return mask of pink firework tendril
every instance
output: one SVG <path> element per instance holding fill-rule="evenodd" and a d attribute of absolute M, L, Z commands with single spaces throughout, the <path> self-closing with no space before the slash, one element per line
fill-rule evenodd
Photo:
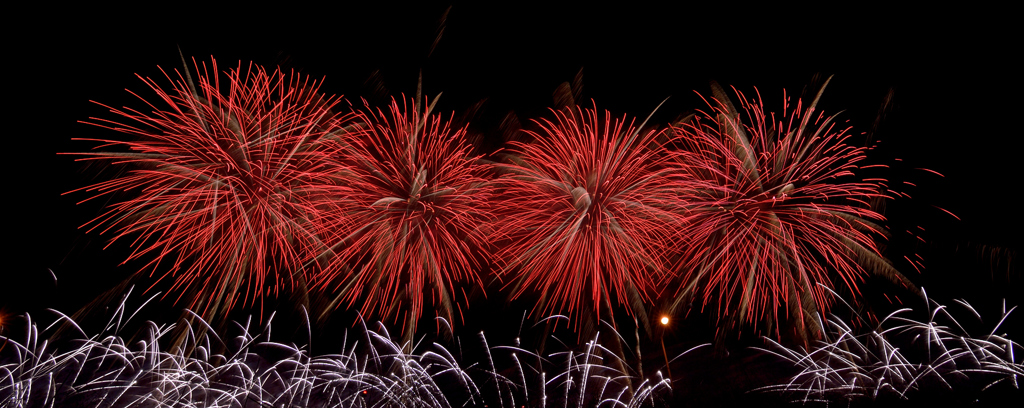
<path fill-rule="evenodd" d="M 795 319 L 799 337 L 815 336 L 820 330 L 816 311 L 826 311 L 830 303 L 829 289 L 841 284 L 856 295 L 866 272 L 877 273 L 910 288 L 914 286 L 882 257 L 874 240 L 887 234 L 879 224 L 884 216 L 872 209 L 869 201 L 886 197 L 878 181 L 859 180 L 854 173 L 866 157 L 866 149 L 849 145 L 850 130 L 816 110 L 819 93 L 809 105 L 799 100 L 793 109 L 785 105 L 781 117 L 765 112 L 760 97 L 752 101 L 737 91 L 742 111 L 737 110 L 723 90 L 715 85 L 715 100 L 709 102 L 710 111 L 698 114 L 692 122 L 673 128 L 682 147 L 680 162 L 688 174 L 680 190 L 687 219 L 682 233 L 688 241 L 682 254 L 682 282 L 676 294 L 677 302 L 699 293 L 705 303 L 717 301 L 720 319 L 732 313 L 736 322 L 751 323 L 768 318 L 779 321 L 778 310 L 788 305 L 789 319 Z"/>
<path fill-rule="evenodd" d="M 305 287 L 307 255 L 322 247 L 317 237 L 323 233 L 317 209 L 345 191 L 337 182 L 338 165 L 327 139 L 349 119 L 331 111 L 340 99 L 319 94 L 320 83 L 300 75 L 269 72 L 252 64 L 231 69 L 221 79 L 215 60 L 209 65 L 195 63 L 198 81 L 194 82 L 189 72 L 163 75 L 173 84 L 169 89 L 140 76 L 157 98 L 149 100 L 137 95 L 149 110 L 107 108 L 120 119 L 91 118 L 87 123 L 132 136 L 132 140 L 90 140 L 101 144 L 96 152 L 80 153 L 82 160 L 99 160 L 129 169 L 115 178 L 80 189 L 98 196 L 112 196 L 121 199 L 85 226 L 114 234 L 112 241 L 130 240 L 133 250 L 127 260 L 150 257 L 145 269 L 169 264 L 168 275 L 174 280 L 172 291 L 179 291 L 178 300 L 191 291 L 188 305 L 208 317 L 229 311 L 238 301 L 248 305 L 292 287 Z"/>
<path fill-rule="evenodd" d="M 635 127 L 626 117 L 614 118 L 606 111 L 602 117 L 595 108 L 553 111 L 555 119 L 534 121 L 539 130 L 525 132 L 534 138 L 530 143 L 512 142 L 510 162 L 501 166 L 505 174 L 498 182 L 501 200 L 496 202 L 500 216 L 497 231 L 503 244 L 496 257 L 514 290 L 513 296 L 519 297 L 529 292 L 539 292 L 540 298 L 533 312 L 579 314 L 584 312 L 599 316 L 602 307 L 611 308 L 613 300 L 646 320 L 646 304 L 656 295 L 656 284 L 661 278 L 679 217 L 671 209 L 675 204 L 674 184 L 665 166 L 669 157 L 656 139 L 662 132 Z"/>
<path fill-rule="evenodd" d="M 488 167 L 471 155 L 464 128 L 451 128 L 451 118 L 446 119 L 414 103 L 393 101 L 387 112 L 366 108 L 357 112 L 355 124 L 346 132 L 342 157 L 348 171 L 346 195 L 338 198 L 326 213 L 326 217 L 334 219 L 327 241 L 334 243 L 333 256 L 318 277 L 319 285 L 339 288 L 337 300 L 360 310 L 364 315 L 400 318 L 397 313 L 404 312 L 409 325 L 405 333 L 412 333 L 429 300 L 450 321 L 468 286 L 482 288 L 481 269 L 482 251 L 487 245 L 486 225 L 492 222 L 490 186 L 486 178 Z"/>

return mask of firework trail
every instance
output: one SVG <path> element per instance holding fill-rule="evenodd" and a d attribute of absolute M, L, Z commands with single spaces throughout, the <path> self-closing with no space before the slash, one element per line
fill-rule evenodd
<path fill-rule="evenodd" d="M 875 329 L 863 334 L 855 333 L 850 324 L 836 317 L 828 320 L 824 338 L 809 349 L 786 347 L 768 338 L 769 348 L 764 351 L 780 357 L 799 370 L 787 383 L 769 386 L 760 390 L 780 393 L 794 402 L 872 402 L 941 396 L 948 398 L 954 395 L 978 395 L 1002 384 L 1004 390 L 1018 390 L 1020 378 L 1024 373 L 1024 366 L 1015 356 L 1022 347 L 1004 334 L 998 334 L 1009 315 L 1016 307 L 1006 310 L 1005 304 L 997 322 L 986 335 L 972 335 L 954 316 L 947 307 L 926 298 L 926 320 L 915 320 L 907 315 L 916 312 L 908 308 L 901 309 L 887 316 Z M 968 303 L 957 300 L 958 304 L 980 322 L 982 316 Z"/>
<path fill-rule="evenodd" d="M 324 210 L 325 219 L 333 220 L 325 241 L 333 243 L 333 256 L 317 279 L 323 286 L 340 288 L 336 301 L 359 309 L 363 315 L 400 319 L 400 312 L 406 315 L 402 322 L 408 340 L 415 332 L 417 323 L 425 307 L 434 306 L 445 319 L 453 322 L 459 299 L 465 299 L 465 289 L 482 288 L 480 259 L 488 237 L 482 228 L 492 221 L 490 186 L 487 182 L 487 167 L 471 156 L 465 130 L 452 128 L 451 121 L 416 103 L 392 101 L 386 112 L 368 107 L 356 112 L 354 124 L 348 128 L 338 157 L 346 166 L 345 186 L 349 189 Z"/>
<path fill-rule="evenodd" d="M 681 262 L 683 270 L 674 308 L 686 303 L 694 294 L 702 297 L 705 304 L 717 301 L 720 320 L 728 316 L 734 325 L 766 321 L 769 328 L 783 318 L 793 319 L 797 337 L 805 340 L 820 333 L 818 311 L 827 311 L 830 302 L 824 288 L 845 287 L 856 296 L 865 272 L 874 272 L 912 289 L 913 285 L 881 256 L 874 240 L 887 232 L 878 224 L 884 217 L 872 209 L 869 200 L 886 198 L 879 180 L 858 179 L 854 173 L 865 159 L 866 149 L 849 145 L 850 130 L 816 109 L 821 90 L 810 104 L 798 100 L 795 107 L 784 105 L 781 117 L 765 111 L 759 96 L 752 100 L 737 91 L 741 110 L 737 110 L 723 90 L 715 84 L 709 112 L 702 112 L 689 122 L 673 128 L 682 148 L 678 159 L 688 175 L 679 188 L 687 216 L 683 234 L 688 240 Z M 779 316 L 779 310 L 788 306 L 788 316 Z"/>
<path fill-rule="evenodd" d="M 271 340 L 272 315 L 261 328 L 248 323 L 234 325 L 234 335 L 221 337 L 200 318 L 185 323 L 191 346 L 168 351 L 162 348 L 173 325 L 144 322 L 134 339 L 122 337 L 121 332 L 138 325 L 132 322 L 139 312 L 126 306 L 129 291 L 99 334 L 88 337 L 77 323 L 62 314 L 53 325 L 41 329 L 28 318 L 24 341 L 0 338 L 11 346 L 0 351 L 0 405 L 7 407 L 62 406 L 93 407 L 340 407 L 484 407 L 515 408 L 523 406 L 561 408 L 668 406 L 669 380 L 656 373 L 653 379 L 637 379 L 633 373 L 619 372 L 607 364 L 610 354 L 595 338 L 580 349 L 567 348 L 542 356 L 515 346 L 489 346 L 482 332 L 480 345 L 488 360 L 467 364 L 461 361 L 464 348 L 449 350 L 437 343 L 413 345 L 394 341 L 382 327 L 375 331 L 364 326 L 340 343 L 339 354 L 313 355 L 309 347 Z M 59 324 L 68 324 L 78 333 L 74 339 L 47 338 L 45 334 Z M 625 392 L 629 382 L 637 382 L 635 394 Z M 226 345 L 224 355 L 212 350 Z"/>
<path fill-rule="evenodd" d="M 149 110 L 107 108 L 120 120 L 93 118 L 86 122 L 131 136 L 130 140 L 90 140 L 101 144 L 95 152 L 79 153 L 83 160 L 97 160 L 128 169 L 117 177 L 80 189 L 98 196 L 111 195 L 121 200 L 87 225 L 92 230 L 115 234 L 111 240 L 129 240 L 133 251 L 127 260 L 149 257 L 148 267 L 155 271 L 162 265 L 170 270 L 163 277 L 172 276 L 179 299 L 189 293 L 186 303 L 206 317 L 229 311 L 236 302 L 251 304 L 294 287 L 304 291 L 306 276 L 302 266 L 312 252 L 320 248 L 318 206 L 345 191 L 337 182 L 338 166 L 326 140 L 348 120 L 330 110 L 340 100 L 318 94 L 319 83 L 301 75 L 270 72 L 253 65 L 236 67 L 224 73 L 226 81 L 221 80 L 215 60 L 209 65 L 196 63 L 197 82 L 189 72 L 164 75 L 173 85 L 165 90 L 152 79 L 140 77 L 156 96 L 152 101 L 139 96 Z"/>
<path fill-rule="evenodd" d="M 645 303 L 653 296 L 676 230 L 677 213 L 670 211 L 676 200 L 670 175 L 665 166 L 668 157 L 657 140 L 660 132 L 635 126 L 628 117 L 614 118 L 606 111 L 603 116 L 594 107 L 553 111 L 554 120 L 535 120 L 537 131 L 525 131 L 533 140 L 528 143 L 511 142 L 510 161 L 499 168 L 506 174 L 498 180 L 501 200 L 497 202 L 499 221 L 495 230 L 502 247 L 496 253 L 503 277 L 513 284 L 515 297 L 531 292 L 541 293 L 534 312 L 550 313 L 565 312 L 578 321 L 580 313 L 592 313 L 599 318 L 602 306 L 611 309 L 613 302 L 626 306 L 647 324 Z"/>

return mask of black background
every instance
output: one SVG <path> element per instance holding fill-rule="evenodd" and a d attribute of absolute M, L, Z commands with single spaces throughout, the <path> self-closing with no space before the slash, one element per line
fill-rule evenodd
<path fill-rule="evenodd" d="M 397 3 L 329 8 L 283 4 L 257 9 L 252 6 L 212 8 L 175 2 L 145 9 L 105 9 L 41 7 L 11 11 L 4 29 L 5 151 L 4 237 L 0 282 L 0 305 L 9 315 L 55 308 L 70 313 L 133 272 L 132 265 L 119 266 L 128 242 L 117 242 L 104 251 L 108 238 L 76 228 L 97 215 L 103 202 L 76 205 L 87 193 L 62 194 L 89 184 L 101 174 L 60 153 L 81 152 L 93 146 L 72 137 L 116 137 L 77 121 L 110 115 L 92 100 L 115 106 L 139 106 L 139 101 L 124 90 L 148 91 L 135 74 L 162 79 L 158 66 L 171 70 L 181 68 L 180 52 L 203 62 L 215 57 L 223 70 L 249 61 L 326 79 L 323 92 L 379 101 L 368 81 L 376 73 L 391 95 L 413 94 L 421 71 L 425 95 L 442 94 L 440 108 L 460 115 L 479 105 L 472 129 L 482 133 L 485 150 L 500 146 L 497 130 L 501 119 L 512 110 L 522 121 L 544 115 L 552 104 L 552 91 L 583 69 L 583 101 L 594 99 L 599 108 L 644 117 L 669 96 L 653 119 L 664 124 L 680 113 L 706 106 L 694 91 L 708 94 L 711 79 L 751 94 L 756 86 L 769 108 L 780 109 L 783 89 L 798 97 L 814 76 L 834 76 L 821 103 L 827 113 L 840 111 L 858 133 L 869 131 L 888 93 L 893 101 L 875 136 L 882 142 L 871 154 L 872 163 L 892 164 L 891 184 L 914 198 L 893 200 L 886 212 L 893 235 L 890 251 L 898 268 L 945 302 L 956 297 L 993 305 L 1003 298 L 1019 304 L 1022 212 L 1020 203 L 1021 99 L 1020 34 L 1009 21 L 1011 12 L 999 9 L 792 8 L 689 5 L 616 8 L 580 5 L 483 7 L 456 2 L 443 20 L 448 4 L 409 6 Z M 916 252 L 926 267 L 920 274 L 899 257 Z M 921 226 L 924 243 L 903 232 Z M 917 168 L 936 170 L 943 178 Z"/>

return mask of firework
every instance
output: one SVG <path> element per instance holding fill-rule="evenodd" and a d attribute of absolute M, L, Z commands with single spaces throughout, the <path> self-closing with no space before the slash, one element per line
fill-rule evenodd
<path fill-rule="evenodd" d="M 824 338 L 810 349 L 788 348 L 768 338 L 770 348 L 764 351 L 782 358 L 800 371 L 786 383 L 765 387 L 761 391 L 777 392 L 799 402 L 822 401 L 844 402 L 896 399 L 903 400 L 928 394 L 946 395 L 945 391 L 955 391 L 965 395 L 976 394 L 1002 384 L 1019 390 L 1019 377 L 1024 374 L 1024 364 L 1014 358 L 1021 346 L 999 332 L 1014 308 L 1007 310 L 1005 304 L 997 322 L 987 334 L 979 336 L 970 334 L 947 307 L 927 299 L 927 318 L 919 321 L 907 316 L 915 311 L 905 308 L 890 314 L 872 331 L 862 334 L 854 333 L 850 324 L 838 318 L 829 319 Z M 982 316 L 968 302 L 956 301 L 960 306 L 980 321 Z"/>
<path fill-rule="evenodd" d="M 501 215 L 496 232 L 502 245 L 497 255 L 504 276 L 512 276 L 516 298 L 532 290 L 541 294 L 534 312 L 555 313 L 565 311 L 575 318 L 582 311 L 599 316 L 601 307 L 611 308 L 613 302 L 623 305 L 646 321 L 644 302 L 652 297 L 675 230 L 676 214 L 669 210 L 675 201 L 671 179 L 664 166 L 668 156 L 656 140 L 660 132 L 639 127 L 626 117 L 614 118 L 606 111 L 603 117 L 595 108 L 553 111 L 555 119 L 535 121 L 538 131 L 525 131 L 533 140 L 528 143 L 512 142 L 510 162 L 501 166 L 506 175 L 499 179 L 501 200 L 497 204 Z"/>
<path fill-rule="evenodd" d="M 451 128 L 451 121 L 431 112 L 431 107 L 393 101 L 388 112 L 366 108 L 356 113 L 356 122 L 345 134 L 345 147 L 338 156 L 347 166 L 346 185 L 350 191 L 336 199 L 326 215 L 334 221 L 328 241 L 334 243 L 333 256 L 318 278 L 322 285 L 341 288 L 337 299 L 351 308 L 357 304 L 364 316 L 396 317 L 404 311 L 408 324 L 404 329 L 409 336 L 414 333 L 420 316 L 430 300 L 442 316 L 451 321 L 467 286 L 482 288 L 480 254 L 486 243 L 482 226 L 491 222 L 490 188 L 485 179 L 487 168 L 471 155 L 464 129 Z"/>
<path fill-rule="evenodd" d="M 252 64 L 228 70 L 222 82 L 215 60 L 209 65 L 196 63 L 197 82 L 188 73 L 164 74 L 172 86 L 167 90 L 148 78 L 139 77 L 156 95 L 151 101 L 140 97 L 148 109 L 108 108 L 117 119 L 92 118 L 88 123 L 132 136 L 131 140 L 88 140 L 101 143 L 96 151 L 81 154 L 83 160 L 104 161 L 127 170 L 115 178 L 80 189 L 98 196 L 112 195 L 121 200 L 109 206 L 106 212 L 89 223 L 89 229 L 114 234 L 112 241 L 130 240 L 133 250 L 127 260 L 149 257 L 148 268 L 166 267 L 180 298 L 191 292 L 187 303 L 206 317 L 225 312 L 238 302 L 250 304 L 293 287 L 304 288 L 306 276 L 302 266 L 310 254 L 319 250 L 318 203 L 344 193 L 336 182 L 337 166 L 323 141 L 344 124 L 347 117 L 330 112 L 339 99 L 318 94 L 319 83 L 301 75 L 270 72 Z"/>
<path fill-rule="evenodd" d="M 338 354 L 314 355 L 310 348 L 271 339 L 272 314 L 263 325 L 236 324 L 234 330 L 218 335 L 200 317 L 184 323 L 191 347 L 164 350 L 171 326 L 145 321 L 135 338 L 122 337 L 140 311 L 128 308 L 130 289 L 99 334 L 88 336 L 78 324 L 62 314 L 50 327 L 41 328 L 29 318 L 23 341 L 0 337 L 12 346 L 0 351 L 0 406 L 159 407 L 333 407 L 342 406 L 382 408 L 393 407 L 449 408 L 454 407 L 547 407 L 668 406 L 669 380 L 658 373 L 651 379 L 639 379 L 632 373 L 618 371 L 606 364 L 609 354 L 595 337 L 583 347 L 558 350 L 543 356 L 515 345 L 490 347 L 482 332 L 479 342 L 459 342 L 465 345 L 451 351 L 436 343 L 421 342 L 417 345 L 395 342 L 382 326 L 376 331 L 363 326 L 341 341 Z M 45 333 L 58 324 L 70 325 L 77 334 L 75 339 L 47 338 Z M 462 362 L 463 352 L 478 348 L 485 361 Z"/>
<path fill-rule="evenodd" d="M 679 189 L 687 216 L 683 234 L 689 241 L 682 258 L 683 280 L 676 294 L 677 306 L 695 294 L 701 295 L 705 304 L 717 300 L 719 316 L 730 316 L 734 323 L 779 322 L 779 309 L 788 306 L 788 318 L 794 320 L 798 337 L 816 336 L 820 328 L 818 311 L 826 311 L 830 301 L 824 288 L 845 287 L 856 296 L 858 283 L 869 270 L 909 287 L 914 287 L 880 255 L 875 240 L 886 233 L 879 223 L 884 217 L 870 207 L 870 200 L 886 198 L 879 182 L 859 179 L 854 174 L 865 159 L 865 149 L 849 145 L 850 129 L 816 110 L 820 92 L 810 104 L 798 100 L 794 108 L 784 105 L 781 117 L 765 111 L 759 96 L 750 100 L 737 91 L 742 111 L 737 110 L 722 89 L 715 85 L 715 99 L 709 103 L 710 109 L 674 129 L 682 148 L 679 159 L 688 174 Z"/>

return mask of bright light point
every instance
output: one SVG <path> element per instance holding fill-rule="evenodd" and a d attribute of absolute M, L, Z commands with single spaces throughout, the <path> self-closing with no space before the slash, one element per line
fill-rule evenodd
<path fill-rule="evenodd" d="M 663 325 L 667 325 L 669 322 L 669 318 L 666 316 L 662 316 L 660 319 L 660 323 Z"/>

